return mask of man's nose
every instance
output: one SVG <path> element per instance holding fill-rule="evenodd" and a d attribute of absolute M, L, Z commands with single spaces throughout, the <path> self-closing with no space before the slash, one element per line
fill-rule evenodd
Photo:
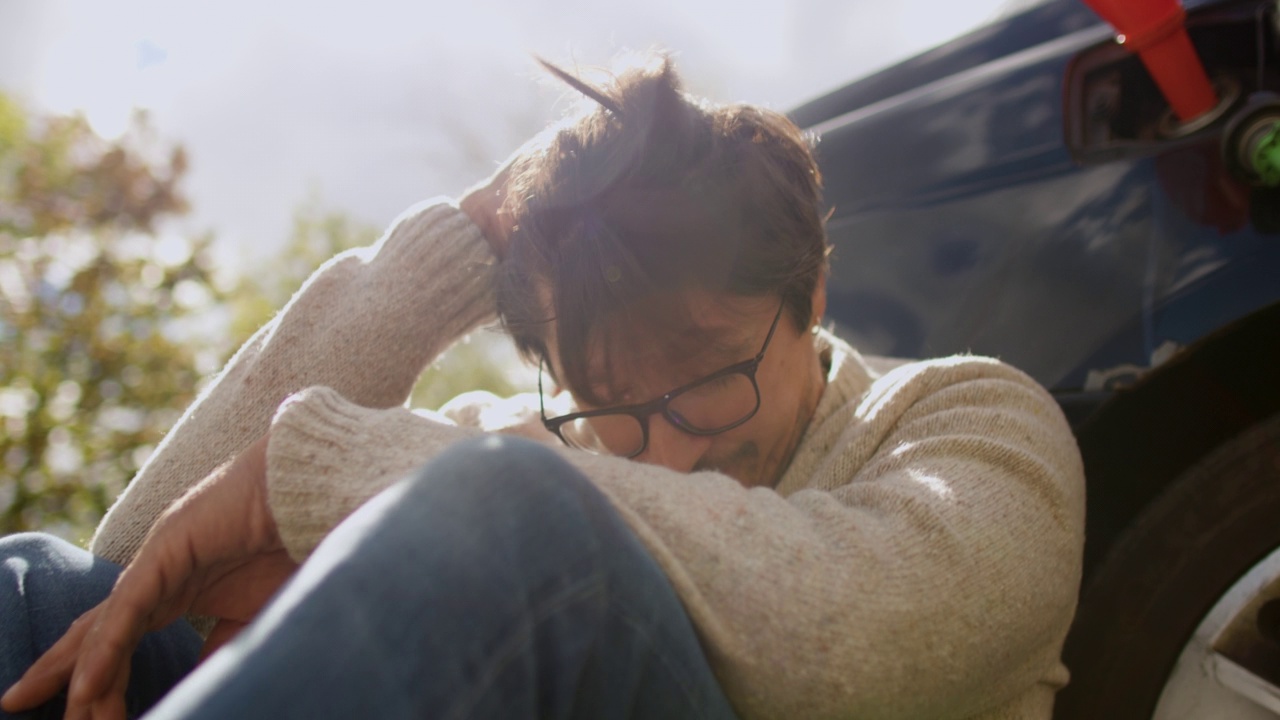
<path fill-rule="evenodd" d="M 683 431 L 672 424 L 660 413 L 649 418 L 649 440 L 645 451 L 635 458 L 639 461 L 665 467 L 679 472 L 690 473 L 713 442 L 713 437 L 693 435 Z"/>

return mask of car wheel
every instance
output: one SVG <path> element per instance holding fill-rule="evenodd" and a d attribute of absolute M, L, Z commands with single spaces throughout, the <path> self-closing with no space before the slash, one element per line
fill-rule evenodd
<path fill-rule="evenodd" d="M 1128 528 L 1088 583 L 1064 653 L 1073 681 L 1059 696 L 1055 716 L 1058 720 L 1195 719 L 1225 720 L 1280 717 L 1280 547 L 1280 418 L 1277 414 L 1224 443 L 1176 479 Z"/>

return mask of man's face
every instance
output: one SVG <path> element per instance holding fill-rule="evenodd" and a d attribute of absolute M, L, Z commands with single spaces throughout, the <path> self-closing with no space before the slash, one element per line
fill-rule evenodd
<path fill-rule="evenodd" d="M 687 291 L 649 304 L 648 320 L 615 323 L 606 328 L 600 343 L 588 357 L 588 372 L 593 388 L 604 400 L 605 405 L 590 405 L 577 398 L 580 411 L 648 402 L 731 365 L 752 359 L 761 349 L 781 302 L 776 296 L 745 297 L 699 291 Z M 755 375 L 760 397 L 759 409 L 746 423 L 715 435 L 695 435 L 680 429 L 661 413 L 648 416 L 648 445 L 634 459 L 684 472 L 718 470 L 749 486 L 773 486 L 778 482 L 800 440 L 825 385 L 825 376 L 809 327 L 797 328 L 789 312 L 784 310 Z M 824 304 L 823 287 L 815 292 L 815 317 L 820 317 Z M 549 360 L 557 370 L 561 367 L 555 353 Z M 606 363 L 604 348 L 608 346 L 610 362 Z"/>

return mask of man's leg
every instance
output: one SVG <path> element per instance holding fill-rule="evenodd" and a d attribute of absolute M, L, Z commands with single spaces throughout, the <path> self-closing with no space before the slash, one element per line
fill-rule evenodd
<path fill-rule="evenodd" d="M 491 436 L 453 448 L 416 475 L 378 495 L 333 532 L 256 622 L 171 693 L 149 718 L 320 718 L 333 717 L 528 718 L 733 718 L 732 712 L 706 662 L 691 625 L 664 574 L 597 489 L 553 452 L 527 440 Z"/>
<path fill-rule="evenodd" d="M 0 538 L 0 692 L 10 687 L 41 654 L 55 643 L 75 619 L 107 597 L 121 568 L 54 536 L 30 533 Z M 152 705 L 195 666 L 203 640 L 187 622 L 180 621 L 144 637 L 133 659 L 127 702 L 129 716 L 136 717 Z M 34 718 L 62 718 L 66 696 L 59 696 L 38 710 L 18 716 Z M 0 718 L 12 717 L 0 709 Z"/>

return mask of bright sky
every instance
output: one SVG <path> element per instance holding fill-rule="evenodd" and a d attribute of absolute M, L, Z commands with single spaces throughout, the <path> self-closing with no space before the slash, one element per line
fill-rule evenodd
<path fill-rule="evenodd" d="M 213 229 L 227 254 L 256 257 L 284 240 L 294 208 L 309 197 L 380 226 L 417 198 L 460 191 L 556 114 L 559 92 L 536 81 L 530 51 L 564 63 L 600 64 L 622 49 L 664 46 L 674 51 L 689 89 L 722 100 L 747 100 L 782 109 L 967 31 L 992 18 L 1010 0 L 702 0 L 651 0 L 646 3 L 617 0 L 479 0 L 468 2 L 384 0 L 332 3 L 309 0 L 225 0 L 199 3 L 162 0 L 0 0 L 0 90 L 16 94 L 34 107 L 59 112 L 82 111 L 103 136 L 121 133 L 134 107 L 148 108 L 163 135 L 186 144 L 193 160 L 187 187 L 193 205 L 192 230 Z"/>

